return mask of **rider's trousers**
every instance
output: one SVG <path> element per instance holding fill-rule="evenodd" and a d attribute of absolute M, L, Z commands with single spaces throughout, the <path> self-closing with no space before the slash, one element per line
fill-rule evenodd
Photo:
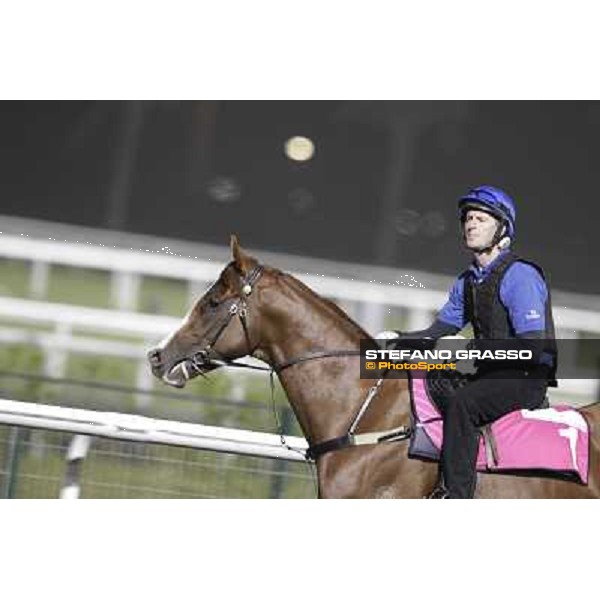
<path fill-rule="evenodd" d="M 513 410 L 539 408 L 545 399 L 546 387 L 546 367 L 525 372 L 513 370 L 508 370 L 479 373 L 473 381 L 457 390 L 455 394 L 445 398 L 438 403 L 444 417 L 444 439 L 441 457 L 441 468 L 445 486 L 450 498 L 472 498 L 475 492 L 476 476 L 476 464 L 480 434 L 479 427 L 488 424 Z"/>

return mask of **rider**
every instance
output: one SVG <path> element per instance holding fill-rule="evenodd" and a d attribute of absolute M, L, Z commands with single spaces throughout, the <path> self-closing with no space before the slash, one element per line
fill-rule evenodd
<path fill-rule="evenodd" d="M 471 345 L 477 349 L 505 347 L 509 349 L 530 349 L 533 353 L 533 365 L 514 364 L 502 367 L 491 367 L 489 363 L 480 363 L 477 373 L 470 382 L 456 389 L 453 395 L 441 402 L 440 409 L 444 418 L 443 433 L 444 440 L 441 455 L 441 479 L 429 498 L 472 498 L 475 491 L 479 428 L 514 410 L 539 408 L 544 402 L 548 385 L 555 385 L 557 354 L 549 290 L 541 268 L 516 256 L 509 248 L 514 238 L 516 214 L 513 199 L 505 192 L 493 186 L 481 186 L 470 190 L 458 203 L 464 245 L 473 255 L 473 263 L 454 282 L 447 301 L 430 327 L 421 331 L 406 333 L 386 331 L 378 335 L 378 339 L 397 339 L 396 346 L 433 345 L 439 337 L 457 334 L 468 322 L 472 324 L 475 338 Z"/>

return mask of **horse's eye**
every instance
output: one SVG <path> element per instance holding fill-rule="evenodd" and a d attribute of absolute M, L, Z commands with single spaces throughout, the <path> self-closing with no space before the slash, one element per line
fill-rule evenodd
<path fill-rule="evenodd" d="M 219 300 L 213 297 L 209 299 L 208 303 L 210 308 L 215 308 L 219 306 Z"/>

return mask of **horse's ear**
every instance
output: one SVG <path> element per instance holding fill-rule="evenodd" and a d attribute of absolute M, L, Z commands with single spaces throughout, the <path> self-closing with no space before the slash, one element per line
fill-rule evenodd
<path fill-rule="evenodd" d="M 244 274 L 249 271 L 250 258 L 241 250 L 236 234 L 232 234 L 230 238 L 230 245 L 233 259 L 236 267 L 240 272 Z"/>

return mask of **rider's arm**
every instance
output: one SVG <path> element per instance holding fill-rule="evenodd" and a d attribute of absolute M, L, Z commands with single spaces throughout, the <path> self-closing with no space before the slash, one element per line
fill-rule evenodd
<path fill-rule="evenodd" d="M 434 348 L 436 340 L 444 336 L 456 334 L 460 329 L 456 326 L 437 319 L 427 328 L 419 331 L 403 332 L 398 332 L 398 337 L 394 341 L 394 345 L 398 347 L 410 349 L 426 350 Z"/>
<path fill-rule="evenodd" d="M 395 339 L 397 345 L 406 348 L 412 348 L 421 350 L 433 348 L 437 339 L 447 335 L 454 335 L 465 326 L 464 313 L 464 280 L 461 275 L 453 284 L 447 301 L 440 311 L 432 324 L 427 328 L 419 331 L 403 332 L 399 331 L 389 332 L 382 332 L 377 335 L 377 339 Z"/>
<path fill-rule="evenodd" d="M 430 338 L 435 340 L 448 335 L 455 335 L 461 328 L 443 321 L 438 318 L 436 318 L 432 324 L 427 328 L 422 330 L 407 332 L 399 332 L 401 338 Z"/>

